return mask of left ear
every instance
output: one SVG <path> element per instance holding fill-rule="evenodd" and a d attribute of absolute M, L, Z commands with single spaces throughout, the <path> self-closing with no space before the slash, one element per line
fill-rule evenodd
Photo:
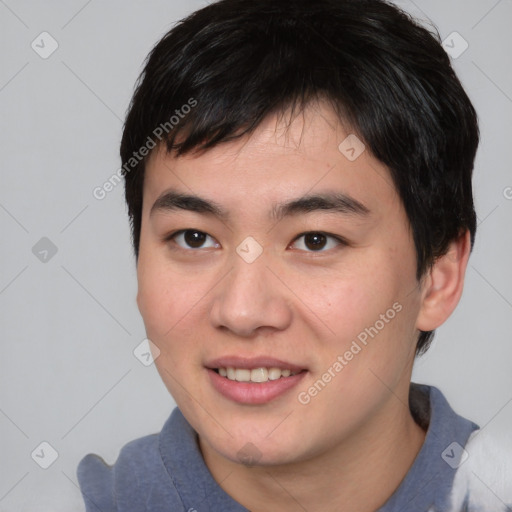
<path fill-rule="evenodd" d="M 451 242 L 447 253 L 437 259 L 428 274 L 422 279 L 422 302 L 416 325 L 417 329 L 423 331 L 431 331 L 437 328 L 447 320 L 454 310 L 458 303 L 462 294 L 466 269 L 471 249 L 470 234 L 468 230 L 457 239 Z"/>

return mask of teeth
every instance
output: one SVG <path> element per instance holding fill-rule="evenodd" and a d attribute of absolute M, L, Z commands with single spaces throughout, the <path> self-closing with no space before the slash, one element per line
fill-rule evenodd
<path fill-rule="evenodd" d="M 264 382 L 268 381 L 268 370 L 265 368 L 259 368 L 251 370 L 251 373 L 250 378 L 252 382 Z"/>
<path fill-rule="evenodd" d="M 276 380 L 280 378 L 281 376 L 281 370 L 278 368 L 270 368 L 268 374 L 269 381 L 270 380 Z"/>
<path fill-rule="evenodd" d="M 288 369 L 281 370 L 280 368 L 264 368 L 264 367 L 252 369 L 242 369 L 230 367 L 225 368 L 218 368 L 218 372 L 220 376 L 225 377 L 230 380 L 241 382 L 247 382 L 262 383 L 279 379 L 279 378 L 292 376 L 297 374 Z"/>
<path fill-rule="evenodd" d="M 236 369 L 235 372 L 235 379 L 240 382 L 246 382 L 250 381 L 251 377 L 251 370 L 247 369 Z"/>

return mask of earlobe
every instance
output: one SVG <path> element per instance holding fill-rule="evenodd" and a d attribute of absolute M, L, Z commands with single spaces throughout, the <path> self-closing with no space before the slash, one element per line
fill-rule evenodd
<path fill-rule="evenodd" d="M 471 248 L 470 233 L 467 231 L 451 243 L 447 253 L 436 260 L 423 282 L 422 302 L 416 325 L 417 329 L 423 331 L 431 331 L 437 328 L 447 320 L 457 305 L 462 294 L 466 270 Z"/>

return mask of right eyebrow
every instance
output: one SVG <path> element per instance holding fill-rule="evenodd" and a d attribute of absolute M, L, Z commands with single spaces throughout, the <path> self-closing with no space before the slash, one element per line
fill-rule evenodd
<path fill-rule="evenodd" d="M 185 194 L 172 190 L 170 190 L 161 195 L 152 206 L 150 212 L 150 216 L 157 211 L 167 211 L 184 210 L 204 214 L 213 215 L 221 219 L 226 220 L 228 219 L 229 215 L 227 211 L 215 202 L 201 198 L 197 196 Z"/>

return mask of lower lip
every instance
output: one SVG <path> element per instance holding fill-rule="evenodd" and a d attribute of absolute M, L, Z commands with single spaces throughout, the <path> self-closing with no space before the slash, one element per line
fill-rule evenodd
<path fill-rule="evenodd" d="M 234 381 L 220 375 L 212 369 L 207 369 L 212 383 L 215 389 L 225 397 L 237 403 L 253 405 L 264 404 L 270 402 L 293 388 L 302 380 L 307 371 L 303 371 L 295 375 L 287 377 L 282 377 L 276 380 L 261 383 L 243 382 Z"/>

